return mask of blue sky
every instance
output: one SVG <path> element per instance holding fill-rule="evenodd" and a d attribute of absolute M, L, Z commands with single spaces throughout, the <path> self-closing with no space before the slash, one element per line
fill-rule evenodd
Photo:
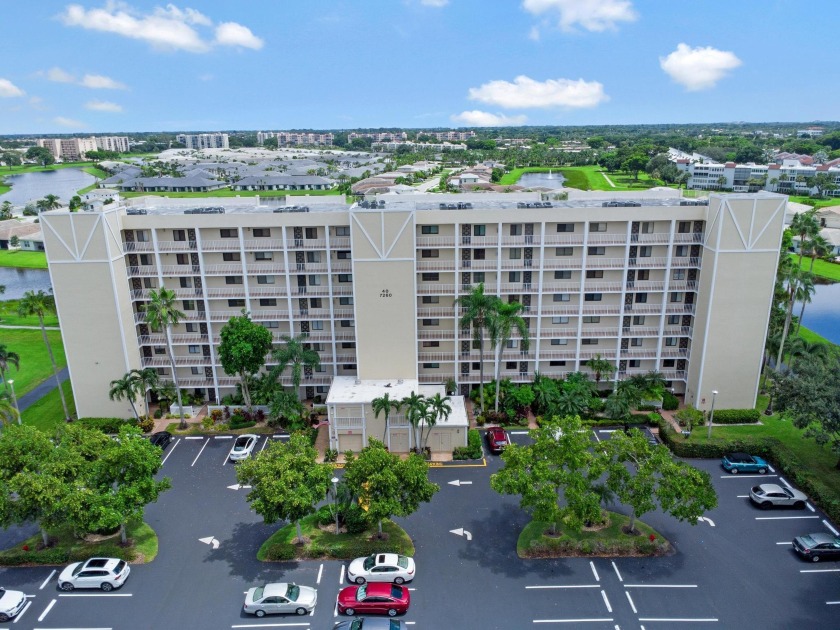
<path fill-rule="evenodd" d="M 4 8 L 4 34 L 0 44 L 0 134 L 251 129 L 394 127 L 450 127 L 513 124 L 553 125 L 837 120 L 840 89 L 831 47 L 840 21 L 840 2 L 833 0 L 527 0 L 194 0 L 184 3 L 91 0 L 15 2 Z"/>

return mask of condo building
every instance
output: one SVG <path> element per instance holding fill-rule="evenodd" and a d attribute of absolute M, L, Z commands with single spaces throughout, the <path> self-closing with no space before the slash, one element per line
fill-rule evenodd
<path fill-rule="evenodd" d="M 205 133 L 201 134 L 177 134 L 176 141 L 183 143 L 188 150 L 196 150 L 216 148 L 225 149 L 229 148 L 229 134 L 223 133 Z"/>
<path fill-rule="evenodd" d="M 322 365 L 304 374 L 301 396 L 325 399 L 332 417 L 345 417 L 330 428 L 333 447 L 357 450 L 375 420 L 368 410 L 352 409 L 378 392 L 415 387 L 467 394 L 479 381 L 481 354 L 469 330 L 461 327 L 455 300 L 483 283 L 487 293 L 524 304 L 530 342 L 527 351 L 516 335 L 501 352 L 500 377 L 522 382 L 533 380 L 535 373 L 558 378 L 586 367 L 596 354 L 614 363 L 618 379 L 656 369 L 688 404 L 708 409 L 714 389 L 718 408 L 745 408 L 754 406 L 784 222 L 786 196 L 770 193 L 712 195 L 706 200 L 681 199 L 673 189 L 640 193 L 574 193 L 568 201 L 546 201 L 540 193 L 502 193 L 386 195 L 350 206 L 335 197 L 288 197 L 285 205 L 271 205 L 276 199 L 189 199 L 137 198 L 79 214 L 60 210 L 41 214 L 44 238 L 78 413 L 82 416 L 125 415 L 124 404 L 108 400 L 108 383 L 131 369 L 153 367 L 163 380 L 172 379 L 163 332 L 150 329 L 143 314 L 153 288 L 174 289 L 184 318 L 172 331 L 179 384 L 214 402 L 235 391 L 238 377 L 224 373 L 216 353 L 224 323 L 244 310 L 276 336 L 306 334 Z M 452 420 L 456 437 L 440 435 L 432 450 L 463 443 L 465 415 L 460 410 Z M 484 374 L 492 378 L 495 355 L 485 341 Z M 404 451 L 410 444 L 400 435 L 389 446 Z"/>
<path fill-rule="evenodd" d="M 100 150 L 123 152 L 129 152 L 128 137 L 109 136 L 91 137 L 84 138 L 45 138 L 36 140 L 37 145 L 48 149 L 55 159 L 67 162 L 85 160 L 88 152 Z"/>

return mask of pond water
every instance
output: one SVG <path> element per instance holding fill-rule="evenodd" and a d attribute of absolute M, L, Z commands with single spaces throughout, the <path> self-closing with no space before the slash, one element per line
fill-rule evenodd
<path fill-rule="evenodd" d="M 12 186 L 11 190 L 0 196 L 0 203 L 7 200 L 16 205 L 24 205 L 29 202 L 38 200 L 49 194 L 57 195 L 65 205 L 81 189 L 91 185 L 97 181 L 95 177 L 77 168 L 66 168 L 48 171 L 18 174 L 20 175 L 5 176 L 5 184 Z"/>
<path fill-rule="evenodd" d="M 5 292 L 0 296 L 0 300 L 6 300 L 22 298 L 25 292 L 31 290 L 36 292 L 41 289 L 46 293 L 50 293 L 51 285 L 49 273 L 46 269 L 25 269 L 4 267 L 0 267 L 0 284 L 6 287 Z"/>
<path fill-rule="evenodd" d="M 524 173 L 516 183 L 517 186 L 529 187 L 562 188 L 565 177 L 558 171 L 556 172 L 540 172 Z"/>
<path fill-rule="evenodd" d="M 817 285 L 815 293 L 812 297 L 812 301 L 806 305 L 802 325 L 836 344 L 840 344 L 840 283 Z M 798 316 L 802 305 L 797 303 L 794 310 L 794 315 Z"/>

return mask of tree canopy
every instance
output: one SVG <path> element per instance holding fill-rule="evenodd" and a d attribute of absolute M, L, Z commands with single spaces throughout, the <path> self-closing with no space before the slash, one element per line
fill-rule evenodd
<path fill-rule="evenodd" d="M 251 399 L 248 383 L 248 377 L 254 375 L 264 366 L 265 358 L 271 348 L 273 340 L 272 333 L 265 327 L 252 321 L 246 311 L 241 316 L 233 317 L 223 326 L 220 332 L 221 341 L 218 347 L 219 358 L 225 373 L 238 375 L 241 380 L 242 393 L 245 404 L 250 407 Z"/>

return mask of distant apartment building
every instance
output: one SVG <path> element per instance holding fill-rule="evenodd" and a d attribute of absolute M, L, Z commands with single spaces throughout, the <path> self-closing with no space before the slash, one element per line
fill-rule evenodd
<path fill-rule="evenodd" d="M 819 173 L 826 173 L 832 177 L 838 189 L 823 192 L 829 196 L 840 196 L 840 167 L 814 164 L 807 165 L 796 159 L 783 159 L 781 164 L 758 165 L 752 164 L 743 165 L 732 162 L 720 163 L 695 161 L 682 157 L 674 160 L 678 169 L 689 174 L 687 188 L 707 191 L 726 190 L 737 192 L 754 192 L 760 190 L 795 195 L 807 195 L 816 193 L 818 189 L 809 183 L 812 178 Z"/>
<path fill-rule="evenodd" d="M 797 130 L 797 137 L 820 137 L 825 133 L 825 129 L 823 127 L 815 126 L 810 126 L 804 129 Z"/>
<path fill-rule="evenodd" d="M 125 153 L 129 152 L 129 141 L 128 137 L 112 136 L 104 136 L 100 137 L 96 137 L 95 139 L 97 147 L 100 150 L 117 152 L 121 153 Z"/>
<path fill-rule="evenodd" d="M 404 132 L 385 132 L 363 133 L 358 133 L 354 132 L 348 133 L 348 141 L 358 138 L 364 138 L 371 139 L 372 142 L 398 142 L 407 140 L 407 133 L 403 131 Z"/>
<path fill-rule="evenodd" d="M 270 138 L 276 138 L 279 146 L 332 146 L 335 134 L 329 133 L 295 132 L 287 131 L 280 131 L 276 132 L 257 132 L 257 142 L 261 145 Z"/>
<path fill-rule="evenodd" d="M 202 134 L 177 134 L 176 141 L 183 143 L 187 149 L 194 150 L 217 148 L 225 149 L 229 148 L 229 134 L 223 133 L 206 133 Z"/>
<path fill-rule="evenodd" d="M 91 136 L 86 138 L 45 138 L 36 140 L 37 145 L 48 149 L 55 159 L 67 162 L 85 160 L 88 152 L 100 150 L 123 152 L 129 152 L 129 143 L 127 137 L 108 136 L 96 137 Z"/>
<path fill-rule="evenodd" d="M 456 143 L 452 143 L 447 141 L 440 143 L 422 143 L 407 141 L 399 141 L 397 142 L 376 142 L 372 143 L 371 148 L 375 150 L 390 151 L 395 151 L 402 147 L 407 147 L 412 149 L 440 151 L 467 150 L 466 144 Z"/>
<path fill-rule="evenodd" d="M 438 141 L 442 142 L 446 141 L 451 142 L 462 142 L 474 137 L 476 135 L 474 131 L 462 131 L 450 130 L 452 131 L 440 132 L 422 132 L 423 134 L 435 137 Z"/>

